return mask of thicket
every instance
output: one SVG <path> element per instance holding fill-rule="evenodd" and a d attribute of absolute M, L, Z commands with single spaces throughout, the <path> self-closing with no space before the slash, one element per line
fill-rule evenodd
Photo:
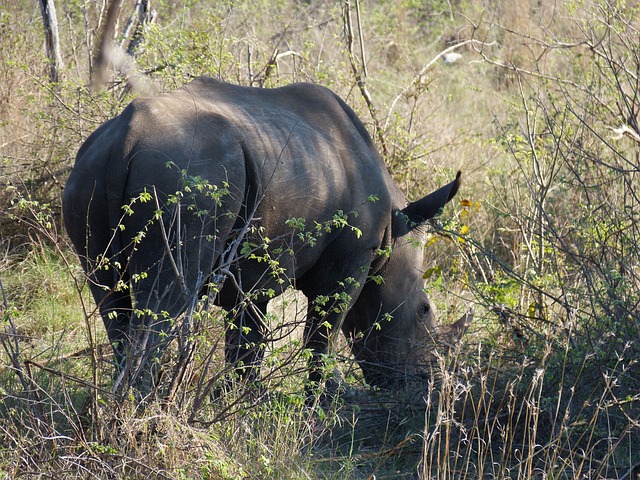
<path fill-rule="evenodd" d="M 600 0 L 553 2 L 399 0 L 395 2 L 252 1 L 155 3 L 141 16 L 142 1 L 123 0 L 113 40 L 125 53 L 113 58 L 103 87 L 96 80 L 95 59 L 108 8 L 103 1 L 57 2 L 62 61 L 58 82 L 51 82 L 40 9 L 29 1 L 0 3 L 0 279 L 2 287 L 0 377 L 0 475 L 5 477 L 318 478 L 618 478 L 638 474 L 630 468 L 640 461 L 640 368 L 637 361 L 640 313 L 639 208 L 640 131 L 638 127 L 640 58 L 637 3 Z M 274 342 L 263 369 L 267 393 L 228 392 L 215 398 L 202 394 L 208 357 L 223 338 L 220 311 L 202 311 L 193 372 L 169 401 L 138 412 L 131 402 L 114 402 L 109 351 L 103 327 L 60 222 L 60 195 L 79 145 L 98 125 L 118 114 L 134 97 L 174 89 L 203 73 L 247 86 L 270 87 L 306 80 L 330 87 L 352 106 L 367 125 L 398 184 L 413 199 L 448 181 L 456 170 L 463 170 L 464 187 L 425 246 L 426 286 L 445 324 L 474 306 L 475 321 L 460 344 L 434 350 L 434 377 L 422 392 L 366 392 L 346 349 L 338 349 L 334 361 L 345 377 L 331 406 L 305 406 L 301 383 L 304 373 L 296 342 Z M 303 321 L 304 299 L 292 295 L 271 306 L 269 319 L 283 332 Z"/>

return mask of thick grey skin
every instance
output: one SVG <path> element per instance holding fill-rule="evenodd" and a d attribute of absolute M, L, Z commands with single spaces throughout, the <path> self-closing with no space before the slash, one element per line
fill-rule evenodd
<path fill-rule="evenodd" d="M 392 179 L 365 128 L 352 110 L 329 89 L 310 84 L 298 84 L 276 89 L 259 89 L 235 86 L 202 76 L 178 91 L 132 102 L 119 116 L 99 127 L 82 146 L 64 191 L 63 206 L 65 225 L 91 282 L 91 290 L 102 315 L 120 367 L 141 371 L 143 376 L 153 376 L 149 357 L 155 354 L 171 322 L 189 307 L 216 273 L 229 276 L 215 302 L 231 311 L 241 298 L 237 284 L 245 291 L 272 288 L 278 295 L 291 284 L 311 299 L 344 291 L 351 297 L 348 306 L 321 318 L 310 300 L 303 341 L 313 352 L 310 380 L 320 381 L 317 363 L 327 348 L 331 325 L 345 334 L 368 382 L 381 386 L 400 375 L 419 371 L 414 345 L 425 345 L 435 321 L 423 286 L 421 249 L 412 246 L 412 228 L 434 216 L 456 193 L 460 178 L 410 206 Z M 271 247 L 293 246 L 295 253 L 273 254 L 282 269 L 277 277 L 261 263 L 237 255 L 235 263 L 220 271 L 221 255 L 247 223 L 264 228 L 261 235 L 272 240 Z M 262 350 L 244 346 L 261 343 L 265 334 L 257 311 L 248 309 L 235 317 L 236 325 L 250 328 L 228 329 L 226 355 L 229 362 L 259 365 Z M 322 231 L 313 246 L 291 242 L 295 237 L 287 219 L 304 218 L 308 230 L 331 220 L 338 211 L 348 213 L 349 226 Z M 185 180 L 181 170 L 219 187 L 228 184 L 229 193 L 221 198 L 221 206 L 193 188 L 184 194 L 179 211 L 166 197 L 184 189 Z M 153 197 L 152 201 L 132 203 L 133 215 L 125 215 L 122 208 L 146 189 Z M 132 315 L 132 296 L 136 307 L 168 316 Z M 158 221 L 150 222 L 159 204 L 164 211 L 162 229 Z M 266 313 L 267 296 L 255 298 L 256 309 Z M 112 259 L 109 269 L 96 268 L 102 258 Z M 134 249 L 133 239 L 139 231 L 146 234 Z M 131 290 L 115 288 L 118 281 L 129 282 Z M 391 247 L 391 256 L 379 255 L 379 248 Z M 381 284 L 367 280 L 376 274 L 384 278 Z M 194 215 L 193 205 L 208 215 Z"/>

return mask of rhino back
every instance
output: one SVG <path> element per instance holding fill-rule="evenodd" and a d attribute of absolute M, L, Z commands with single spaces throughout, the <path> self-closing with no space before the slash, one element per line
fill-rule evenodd
<path fill-rule="evenodd" d="M 286 276 L 299 277 L 316 264 L 329 244 L 339 245 L 338 251 L 371 250 L 379 246 L 393 208 L 404 200 L 391 179 L 365 128 L 348 106 L 328 89 L 313 84 L 297 84 L 275 89 L 262 89 L 236 86 L 202 76 L 181 89 L 151 98 L 135 100 L 117 118 L 98 129 L 80 150 L 74 174 L 84 182 L 92 174 L 105 185 L 111 230 L 122 217 L 121 207 L 145 189 L 155 189 L 166 197 L 179 190 L 184 182 L 184 171 L 191 178 L 199 176 L 214 184 L 229 183 L 231 197 L 227 210 L 245 220 L 255 205 L 254 217 L 263 229 L 262 236 L 277 239 L 291 237 L 291 228 L 285 224 L 291 218 L 303 218 L 308 228 L 329 222 L 339 210 L 349 215 L 348 222 L 363 234 L 359 239 L 353 230 L 328 232 L 318 237 L 313 247 L 302 247 L 296 256 L 285 261 Z M 131 233 L 140 231 L 143 215 L 138 215 L 125 230 Z M 213 208 L 213 204 L 201 197 L 199 208 Z M 255 275 L 261 275 L 264 268 L 255 266 Z"/>
<path fill-rule="evenodd" d="M 242 147 L 251 185 L 259 202 L 257 215 L 273 236 L 286 233 L 285 221 L 293 217 L 306 219 L 308 225 L 329 221 L 337 211 L 349 212 L 358 211 L 351 221 L 366 233 L 371 231 L 372 236 L 377 236 L 382 223 L 387 222 L 390 215 L 395 186 L 364 127 L 350 109 L 328 89 L 312 84 L 296 84 L 275 89 L 261 89 L 235 86 L 208 78 L 200 78 L 185 87 L 182 92 L 188 97 L 196 99 L 200 113 L 226 119 Z M 377 198 L 376 202 L 367 201 L 373 195 Z"/>

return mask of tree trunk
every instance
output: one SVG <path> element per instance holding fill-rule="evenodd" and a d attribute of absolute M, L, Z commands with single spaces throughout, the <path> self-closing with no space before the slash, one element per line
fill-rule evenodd
<path fill-rule="evenodd" d="M 91 78 L 91 84 L 95 86 L 102 86 L 106 82 L 107 76 L 107 68 L 112 56 L 113 50 L 113 40 L 115 32 L 117 20 L 122 0 L 112 0 L 109 5 L 106 15 L 106 19 L 97 52 L 93 64 L 93 70 Z"/>
<path fill-rule="evenodd" d="M 58 30 L 58 25 L 55 7 L 54 0 L 39 0 L 41 10 L 45 33 L 47 54 L 50 64 L 49 76 L 51 81 L 55 83 L 59 82 L 59 70 L 63 67 Z"/>
<path fill-rule="evenodd" d="M 150 0 L 137 0 L 134 12 L 130 19 L 128 27 L 125 32 L 124 39 L 132 38 L 127 49 L 127 54 L 134 58 L 138 52 L 138 48 L 144 40 L 144 32 L 146 26 L 154 21 L 155 12 L 150 8 Z M 132 36 L 129 30 L 135 26 L 135 29 Z M 137 14 L 137 19 L 133 18 Z"/>

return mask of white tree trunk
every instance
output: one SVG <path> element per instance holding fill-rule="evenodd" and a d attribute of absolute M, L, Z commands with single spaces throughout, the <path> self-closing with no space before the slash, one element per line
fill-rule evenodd
<path fill-rule="evenodd" d="M 63 65 L 60 46 L 57 17 L 54 2 L 54 0 L 39 0 L 41 10 L 45 33 L 47 54 L 50 64 L 49 76 L 51 81 L 55 83 L 59 82 L 59 73 Z"/>

